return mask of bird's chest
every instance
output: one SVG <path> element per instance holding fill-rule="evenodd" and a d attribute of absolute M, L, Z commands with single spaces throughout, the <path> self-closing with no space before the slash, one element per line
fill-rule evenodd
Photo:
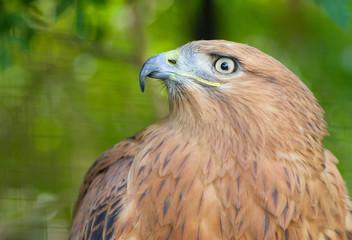
<path fill-rule="evenodd" d="M 133 203 L 135 209 L 136 225 L 139 230 L 142 239 L 159 239 L 166 239 L 168 235 L 174 239 L 230 239 L 234 225 L 238 228 L 243 224 L 243 217 L 250 203 L 246 183 L 240 179 L 236 172 L 230 173 L 230 164 L 222 164 L 213 156 L 183 145 L 174 144 L 165 151 L 159 151 L 154 148 L 148 148 L 140 154 L 140 159 L 133 167 L 133 174 L 129 177 L 133 178 L 133 183 L 128 190 L 132 195 Z"/>
<path fill-rule="evenodd" d="M 310 207 L 309 201 L 304 202 L 305 187 L 303 179 L 293 167 L 286 166 L 277 161 L 255 161 L 242 163 L 230 158 L 220 158 L 189 143 L 176 140 L 168 141 L 161 139 L 154 142 L 144 148 L 135 159 L 130 171 L 127 188 L 128 202 L 122 215 L 129 216 L 133 223 L 134 229 L 131 234 L 138 239 L 230 239 L 240 239 L 245 237 L 249 239 L 269 239 L 276 234 L 282 236 L 277 239 L 285 239 L 285 233 L 283 229 L 289 228 L 291 223 L 301 221 L 299 217 L 308 214 L 301 209 Z"/>

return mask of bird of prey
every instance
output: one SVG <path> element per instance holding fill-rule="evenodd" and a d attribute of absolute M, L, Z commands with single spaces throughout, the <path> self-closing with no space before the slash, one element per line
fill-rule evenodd
<path fill-rule="evenodd" d="M 141 70 L 139 84 L 144 92 L 146 77 L 163 80 L 168 91 L 170 112 L 168 116 L 153 124 L 131 137 L 118 143 L 101 155 L 88 172 L 81 187 L 69 239 L 122 239 L 131 240 L 160 239 L 164 240 L 173 239 L 197 240 L 212 239 L 313 239 L 323 240 L 351 239 L 352 224 L 346 186 L 336 166 L 337 160 L 322 144 L 322 139 L 327 133 L 322 109 L 310 90 L 296 76 L 277 60 L 248 45 L 220 40 L 191 42 L 174 50 L 156 55 L 147 60 Z"/>

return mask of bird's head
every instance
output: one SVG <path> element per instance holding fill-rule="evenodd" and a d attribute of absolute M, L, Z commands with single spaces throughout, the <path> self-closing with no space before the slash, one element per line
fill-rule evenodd
<path fill-rule="evenodd" d="M 144 65 L 140 74 L 140 82 L 141 90 L 144 91 L 146 77 L 160 79 L 165 82 L 169 94 L 170 110 L 170 118 L 189 130 L 197 129 L 197 131 L 211 132 L 211 129 L 231 137 L 235 135 L 241 140 L 246 140 L 256 145 L 261 144 L 271 144 L 278 141 L 283 141 L 283 136 L 287 136 L 293 141 L 306 141 L 307 137 L 320 142 L 322 137 L 325 133 L 325 123 L 322 117 L 323 112 L 310 90 L 290 71 L 278 61 L 266 54 L 248 45 L 219 40 L 191 42 L 174 50 L 153 56 Z M 216 139 L 216 133 L 208 134 Z"/>

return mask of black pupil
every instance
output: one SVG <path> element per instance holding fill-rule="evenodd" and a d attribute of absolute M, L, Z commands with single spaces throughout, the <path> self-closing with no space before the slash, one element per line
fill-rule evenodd
<path fill-rule="evenodd" d="M 227 62 L 223 62 L 221 65 L 221 69 L 225 71 L 229 69 L 229 66 Z"/>

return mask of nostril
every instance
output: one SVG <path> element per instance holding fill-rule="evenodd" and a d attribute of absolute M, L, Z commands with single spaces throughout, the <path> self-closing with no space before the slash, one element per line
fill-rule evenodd
<path fill-rule="evenodd" d="M 173 65 L 177 64 L 176 63 L 176 60 L 172 59 L 169 59 L 168 62 Z"/>

